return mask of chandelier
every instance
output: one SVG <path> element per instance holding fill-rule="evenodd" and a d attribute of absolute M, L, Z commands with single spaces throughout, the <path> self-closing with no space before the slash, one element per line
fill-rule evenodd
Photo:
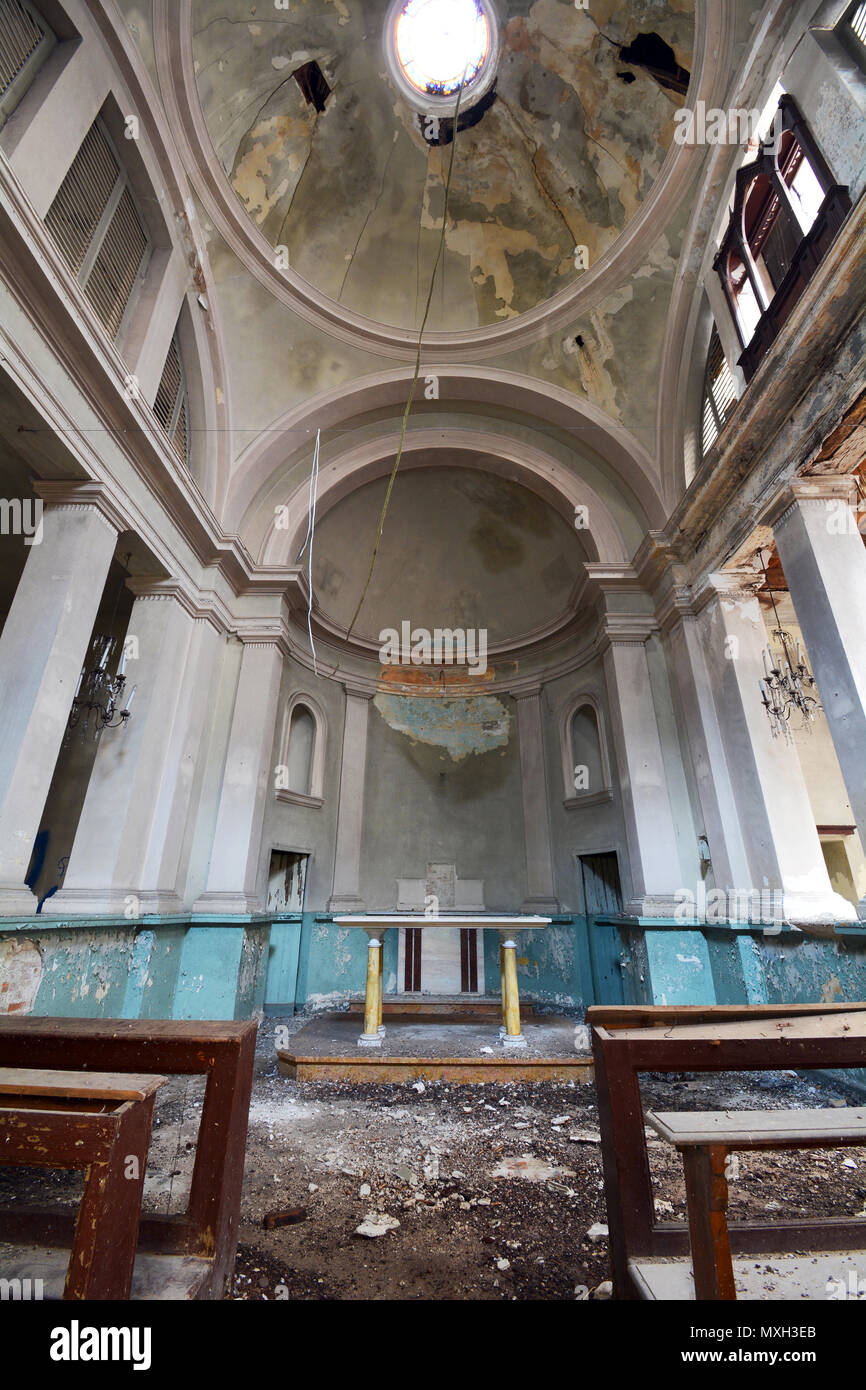
<path fill-rule="evenodd" d="M 127 655 L 125 639 L 103 633 L 93 636 L 73 699 L 64 738 L 64 747 L 68 745 L 72 730 L 80 726 L 82 740 L 86 740 L 92 728 L 92 738 L 98 742 L 104 730 L 125 727 L 130 719 L 135 686 L 126 694 L 127 680 L 125 674 Z M 119 597 L 123 586 L 122 575 L 115 596 L 109 627 L 114 630 Z M 123 648 L 119 665 L 114 671 L 119 648 Z M 130 555 L 125 559 L 128 566 Z"/>
<path fill-rule="evenodd" d="M 769 583 L 766 565 L 761 554 L 761 561 L 766 587 L 772 603 L 775 625 L 771 633 L 774 645 L 768 644 L 763 650 L 764 679 L 759 680 L 762 702 L 770 722 L 771 732 L 774 738 L 782 734 L 788 742 L 792 742 L 792 727 L 808 727 L 822 707 L 816 695 L 810 693 L 816 686 L 800 641 L 794 640 L 781 624 L 772 587 Z"/>
<path fill-rule="evenodd" d="M 98 740 L 104 730 L 126 726 L 131 716 L 131 707 L 136 688 L 132 687 L 123 706 L 126 683 L 124 671 L 126 657 L 125 650 L 116 675 L 111 674 L 110 668 L 121 644 L 121 639 L 98 635 L 93 638 L 85 665 L 80 675 L 69 717 L 64 743 L 68 742 L 72 730 L 81 725 L 81 738 L 86 740 L 92 724 L 93 738 Z"/>

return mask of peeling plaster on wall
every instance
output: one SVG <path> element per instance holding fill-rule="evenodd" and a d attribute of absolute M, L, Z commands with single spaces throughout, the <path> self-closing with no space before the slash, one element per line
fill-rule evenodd
<path fill-rule="evenodd" d="M 411 111 L 384 71 L 379 8 L 370 13 L 356 0 L 335 0 L 331 7 L 304 3 L 284 15 L 249 20 L 249 8 L 239 0 L 195 0 L 193 46 L 200 99 L 213 144 L 240 202 L 273 245 L 287 245 L 292 268 L 320 290 L 359 313 L 399 327 L 417 327 L 438 241 L 448 146 L 427 146 Z M 544 301 L 579 276 L 573 247 L 586 244 L 592 263 L 613 244 L 652 186 L 673 136 L 673 117 L 683 98 L 660 87 L 644 68 L 622 63 L 616 50 L 643 31 L 660 33 L 684 67 L 691 68 L 694 20 L 691 0 L 593 7 L 592 15 L 560 0 L 501 0 L 502 48 L 494 100 L 479 122 L 459 133 L 441 282 L 428 326 L 452 331 L 508 319 Z M 313 111 L 291 76 L 295 68 L 312 58 L 318 61 L 332 90 L 323 113 Z M 626 84 L 616 75 L 626 69 L 634 80 Z"/>
<path fill-rule="evenodd" d="M 511 716 L 502 703 L 493 696 L 480 696 L 467 699 L 433 699 L 378 694 L 373 703 L 388 726 L 413 741 L 444 748 L 455 763 L 470 755 L 487 753 L 508 743 L 510 735 Z"/>
<path fill-rule="evenodd" d="M 43 975 L 43 961 L 38 947 L 31 939 L 14 937 L 0 940 L 0 1015 L 16 1013 L 31 1013 Z"/>

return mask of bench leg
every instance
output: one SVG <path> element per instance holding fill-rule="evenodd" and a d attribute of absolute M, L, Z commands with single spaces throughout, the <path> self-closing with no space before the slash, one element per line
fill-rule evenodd
<path fill-rule="evenodd" d="M 105 1160 L 92 1163 L 86 1171 L 86 1181 L 75 1229 L 75 1234 L 62 1297 L 69 1300 L 129 1300 L 137 1245 L 141 1205 L 155 1098 L 152 1094 L 145 1100 L 129 1104 L 117 1116 L 115 1136 Z"/>
<path fill-rule="evenodd" d="M 682 1150 L 689 1223 L 689 1230 L 696 1300 L 736 1300 L 736 1295 L 726 1215 L 728 1198 L 728 1187 L 725 1173 L 727 1150 L 724 1145 L 713 1144 L 690 1147 Z"/>

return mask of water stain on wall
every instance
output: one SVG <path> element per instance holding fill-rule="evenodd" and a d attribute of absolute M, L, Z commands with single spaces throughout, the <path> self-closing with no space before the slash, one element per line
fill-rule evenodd
<path fill-rule="evenodd" d="M 511 716 L 501 701 L 492 696 L 480 696 L 464 699 L 429 699 L 380 694 L 374 698 L 373 703 L 389 727 L 413 741 L 444 748 L 455 763 L 471 755 L 486 753 L 506 745 L 510 736 Z"/>

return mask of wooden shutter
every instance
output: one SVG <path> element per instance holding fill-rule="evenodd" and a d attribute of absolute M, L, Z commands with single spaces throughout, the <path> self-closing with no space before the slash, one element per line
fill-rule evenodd
<path fill-rule="evenodd" d="M 0 0 L 0 121 L 10 114 L 31 82 L 37 70 L 56 43 L 55 35 L 33 5 L 24 0 Z"/>
<path fill-rule="evenodd" d="M 71 270 L 78 277 L 104 328 L 115 339 L 149 249 L 149 238 L 130 191 L 125 174 L 100 121 L 90 128 L 44 220 Z"/>
<path fill-rule="evenodd" d="M 736 385 L 727 363 L 717 331 L 714 328 L 710 344 L 705 374 L 701 421 L 702 457 L 709 451 L 737 402 Z"/>
<path fill-rule="evenodd" d="M 172 339 L 154 404 L 154 412 L 160 424 L 167 434 L 178 456 L 184 464 L 188 466 L 189 442 L 188 408 L 186 382 L 178 339 L 176 334 Z"/>

